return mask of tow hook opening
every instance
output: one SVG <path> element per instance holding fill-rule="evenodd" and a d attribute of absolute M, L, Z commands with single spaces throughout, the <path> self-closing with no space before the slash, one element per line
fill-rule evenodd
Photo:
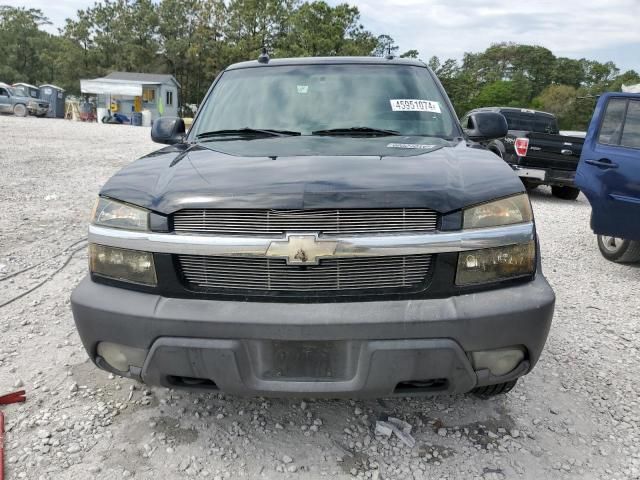
<path fill-rule="evenodd" d="M 394 393 L 399 394 L 404 394 L 441 391 L 448 389 L 448 380 L 444 378 L 439 378 L 435 379 L 415 380 L 404 381 L 397 384 L 394 390 Z"/>
<path fill-rule="evenodd" d="M 219 389 L 215 383 L 211 379 L 205 378 L 178 376 L 169 375 L 167 378 L 167 382 L 171 385 L 175 387 L 200 389 L 217 390 Z"/>

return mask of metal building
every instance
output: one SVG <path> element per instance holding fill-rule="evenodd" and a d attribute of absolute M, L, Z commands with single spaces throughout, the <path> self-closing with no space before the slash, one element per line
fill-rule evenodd
<path fill-rule="evenodd" d="M 106 108 L 113 113 L 120 113 L 130 118 L 138 117 L 131 114 L 148 111 L 152 120 L 162 116 L 177 116 L 178 112 L 180 84 L 171 74 L 161 74 L 126 72 L 113 72 L 105 77 L 88 80 L 81 80 L 81 93 L 86 94 L 96 94 L 98 98 L 98 109 Z"/>

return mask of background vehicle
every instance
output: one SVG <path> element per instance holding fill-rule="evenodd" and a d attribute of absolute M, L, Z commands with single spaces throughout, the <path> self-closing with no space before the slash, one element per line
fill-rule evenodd
<path fill-rule="evenodd" d="M 598 237 L 598 245 L 603 256 L 610 260 L 618 262 L 631 262 L 640 261 L 640 94 L 620 93 L 606 93 L 599 99 L 587 133 L 576 177 L 576 183 L 588 199 L 592 206 L 591 227 Z"/>
<path fill-rule="evenodd" d="M 529 190 L 540 185 L 550 185 L 554 196 L 565 199 L 576 199 L 580 192 L 575 186 L 574 178 L 584 139 L 579 136 L 560 135 L 556 117 L 550 113 L 527 109 L 504 107 L 487 107 L 474 110 L 471 112 L 486 111 L 499 112 L 506 118 L 509 130 L 507 136 L 487 143 L 487 148 L 503 158 L 516 172 Z M 517 138 L 527 139 L 516 143 Z"/>
<path fill-rule="evenodd" d="M 6 84 L 0 82 L 0 113 L 13 113 L 14 115 L 24 117 L 30 114 L 40 116 L 46 114 L 49 109 L 49 102 L 24 96 L 21 92 Z"/>

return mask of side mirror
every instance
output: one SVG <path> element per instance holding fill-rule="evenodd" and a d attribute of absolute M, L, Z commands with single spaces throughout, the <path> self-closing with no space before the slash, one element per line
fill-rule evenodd
<path fill-rule="evenodd" d="M 466 116 L 462 126 L 466 134 L 471 140 L 478 141 L 484 141 L 504 137 L 508 134 L 508 127 L 506 119 L 502 114 L 495 112 L 474 112 Z"/>
<path fill-rule="evenodd" d="M 185 125 L 183 119 L 178 117 L 161 117 L 154 121 L 151 132 L 151 137 L 154 142 L 171 145 L 184 142 L 185 133 Z"/>

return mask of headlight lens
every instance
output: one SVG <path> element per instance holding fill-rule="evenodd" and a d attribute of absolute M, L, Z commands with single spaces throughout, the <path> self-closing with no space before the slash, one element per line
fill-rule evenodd
<path fill-rule="evenodd" d="M 535 260 L 536 250 L 535 243 L 533 240 L 528 243 L 463 252 L 459 254 L 456 277 L 456 284 L 460 286 L 491 282 L 533 274 L 535 270 Z"/>
<path fill-rule="evenodd" d="M 483 204 L 464 210 L 463 229 L 501 226 L 506 225 L 529 222 L 533 220 L 533 215 L 529 199 L 527 194 L 519 194 L 514 196 Z"/>
<path fill-rule="evenodd" d="M 92 217 L 92 224 L 108 227 L 142 231 L 147 231 L 149 223 L 147 210 L 120 202 L 105 198 L 100 197 L 95 205 Z"/>
<path fill-rule="evenodd" d="M 114 279 L 133 283 L 153 286 L 157 286 L 157 280 L 154 262 L 152 253 L 118 248 L 100 245 L 91 243 L 89 246 L 89 260 L 91 272 L 102 276 Z"/>

